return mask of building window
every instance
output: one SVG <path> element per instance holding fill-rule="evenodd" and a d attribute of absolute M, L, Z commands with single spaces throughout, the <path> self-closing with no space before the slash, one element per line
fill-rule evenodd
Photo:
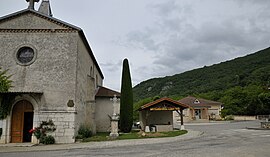
<path fill-rule="evenodd" d="M 16 62 L 21 65 L 29 65 L 33 63 L 35 61 L 36 57 L 36 53 L 35 49 L 30 47 L 31 46 L 22 46 L 18 49 L 17 50 L 15 54 Z"/>
<path fill-rule="evenodd" d="M 194 102 L 194 104 L 199 104 L 200 102 L 197 98 Z"/>

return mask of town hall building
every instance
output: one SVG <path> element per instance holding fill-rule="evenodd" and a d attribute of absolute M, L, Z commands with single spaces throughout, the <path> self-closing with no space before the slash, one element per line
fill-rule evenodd
<path fill-rule="evenodd" d="M 94 134 L 97 131 L 96 116 L 102 114 L 106 117 L 106 121 L 110 121 L 108 114 L 112 113 L 112 110 L 106 111 L 109 113 L 96 113 L 96 104 L 101 103 L 96 101 L 96 94 L 103 85 L 104 76 L 101 70 L 82 29 L 53 17 L 50 5 L 49 0 L 42 0 L 41 4 L 38 10 L 34 9 L 35 3 L 40 0 L 25 0 L 30 3 L 28 8 L 5 16 L 0 18 L 0 67 L 3 69 L 8 69 L 8 73 L 11 77 L 13 87 L 7 92 L 0 93 L 3 98 L 10 98 L 10 111 L 7 116 L 2 122 L 2 134 L 0 143 L 15 143 L 30 142 L 34 143 L 38 140 L 28 131 L 37 126 L 43 121 L 53 120 L 57 130 L 52 134 L 57 143 L 71 143 L 75 142 L 75 137 L 80 126 L 85 125 L 89 127 Z M 102 99 L 103 103 L 113 105 L 109 97 L 105 101 Z M 112 97 L 112 91 L 106 88 L 102 88 L 103 92 L 109 90 Z M 119 98 L 120 93 L 116 93 Z"/>

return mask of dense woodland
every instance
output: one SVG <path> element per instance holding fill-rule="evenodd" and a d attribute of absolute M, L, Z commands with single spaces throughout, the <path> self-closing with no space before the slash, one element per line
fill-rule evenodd
<path fill-rule="evenodd" d="M 136 108 L 141 105 L 154 99 L 156 96 L 161 97 L 170 97 L 176 100 L 178 100 L 186 96 L 191 95 L 199 97 L 222 102 L 224 106 L 222 113 L 223 116 L 232 114 L 243 115 L 253 115 L 270 114 L 270 48 L 268 48 L 258 52 L 242 57 L 210 66 L 206 66 L 202 68 L 196 69 L 172 76 L 168 76 L 163 78 L 156 78 L 145 81 L 139 84 L 133 88 L 135 107 Z"/>

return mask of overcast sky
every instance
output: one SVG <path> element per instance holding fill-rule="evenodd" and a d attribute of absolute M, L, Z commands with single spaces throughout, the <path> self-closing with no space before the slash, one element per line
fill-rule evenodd
<path fill-rule="evenodd" d="M 125 57 L 129 59 L 133 85 L 134 86 L 143 81 L 151 78 L 168 76 L 201 67 L 218 63 L 251 53 L 269 47 L 270 31 L 270 0 L 50 0 L 54 17 L 82 28 L 88 40 L 105 77 L 104 86 L 120 91 L 122 61 Z M 0 16 L 6 15 L 27 8 L 29 4 L 24 0 L 0 0 Z M 34 6 L 38 9 L 40 2 Z"/>

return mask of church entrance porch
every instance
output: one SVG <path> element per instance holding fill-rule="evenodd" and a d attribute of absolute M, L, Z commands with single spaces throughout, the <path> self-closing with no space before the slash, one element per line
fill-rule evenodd
<path fill-rule="evenodd" d="M 33 107 L 31 103 L 25 100 L 21 100 L 15 104 L 12 111 L 11 126 L 11 143 L 16 143 L 31 142 L 31 138 L 32 136 L 30 132 L 29 134 L 29 130 L 33 128 L 33 117 L 34 113 L 33 111 Z"/>

